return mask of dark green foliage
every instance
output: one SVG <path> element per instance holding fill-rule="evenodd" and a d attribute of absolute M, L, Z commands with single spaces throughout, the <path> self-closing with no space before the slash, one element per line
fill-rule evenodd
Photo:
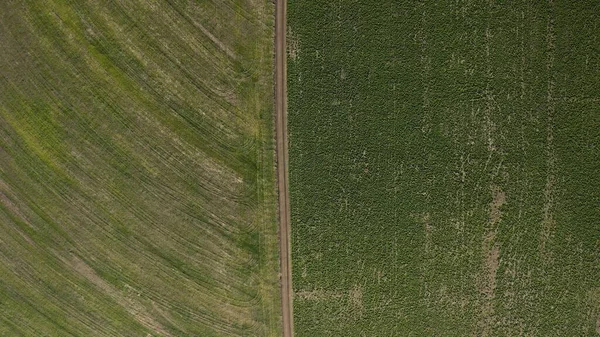
<path fill-rule="evenodd" d="M 408 2 L 402 1 L 291 1 L 289 5 L 289 95 L 290 169 L 296 336 L 592 336 L 600 332 L 600 150 L 600 5 L 565 1 L 505 3 L 457 1 Z"/>

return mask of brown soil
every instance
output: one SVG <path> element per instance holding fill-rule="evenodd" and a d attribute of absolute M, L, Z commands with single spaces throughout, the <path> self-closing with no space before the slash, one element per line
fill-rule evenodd
<path fill-rule="evenodd" d="M 492 202 L 490 206 L 490 220 L 492 224 L 498 223 L 501 217 L 501 213 L 500 209 L 506 201 L 506 196 L 504 192 L 497 186 L 492 186 L 492 194 L 493 198 Z"/>
<path fill-rule="evenodd" d="M 481 282 L 480 290 L 484 297 L 481 310 L 482 318 L 480 323 L 482 331 L 480 336 L 490 336 L 493 322 L 494 309 L 492 302 L 495 296 L 496 282 L 497 273 L 500 262 L 500 248 L 499 244 L 495 242 L 497 234 L 498 224 L 502 216 L 501 207 L 506 203 L 506 194 L 499 186 L 493 185 L 491 186 L 492 200 L 490 204 L 489 217 L 487 228 L 487 232 L 484 238 L 482 249 L 485 255 L 484 266 L 484 272 Z"/>
<path fill-rule="evenodd" d="M 275 14 L 275 85 L 276 144 L 277 158 L 277 179 L 279 200 L 280 252 L 282 305 L 283 337 L 293 337 L 292 289 L 290 244 L 290 214 L 288 180 L 288 172 L 287 167 L 288 161 L 287 116 L 286 53 L 286 0 L 277 0 Z"/>

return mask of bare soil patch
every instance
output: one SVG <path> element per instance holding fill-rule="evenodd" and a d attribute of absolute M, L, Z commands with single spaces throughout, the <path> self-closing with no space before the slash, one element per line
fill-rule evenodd
<path fill-rule="evenodd" d="M 276 0 L 275 20 L 276 24 L 275 31 L 275 99 L 277 170 L 277 184 L 279 199 L 279 212 L 280 264 L 281 269 L 280 274 L 282 305 L 283 337 L 293 337 L 292 285 L 290 245 L 290 213 L 288 179 L 288 148 L 287 125 L 287 80 L 286 75 L 287 71 L 286 64 L 286 8 L 287 4 L 285 0 Z"/>

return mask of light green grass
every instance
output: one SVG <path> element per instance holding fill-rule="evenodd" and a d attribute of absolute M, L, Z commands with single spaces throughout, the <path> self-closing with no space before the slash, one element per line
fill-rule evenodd
<path fill-rule="evenodd" d="M 553 1 L 521 1 L 506 3 L 491 1 L 289 1 L 289 92 L 290 174 L 295 331 L 298 337 L 342 336 L 600 336 L 600 85 L 600 6 L 591 2 Z"/>
<path fill-rule="evenodd" d="M 0 336 L 278 336 L 280 332 L 277 238 L 272 131 L 273 98 L 272 89 L 273 4 L 269 1 L 110 1 L 4 1 L 0 6 L 0 233 Z"/>

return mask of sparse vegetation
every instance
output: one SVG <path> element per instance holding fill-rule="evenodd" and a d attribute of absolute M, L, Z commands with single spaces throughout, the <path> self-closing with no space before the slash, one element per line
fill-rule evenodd
<path fill-rule="evenodd" d="M 440 1 L 418 2 L 394 1 L 290 1 L 288 18 L 290 46 L 288 61 L 290 156 L 290 178 L 295 332 L 298 337 L 339 336 L 600 336 L 600 105 L 600 5 L 566 1 L 498 3 L 493 1 Z"/>
<path fill-rule="evenodd" d="M 0 7 L 0 233 L 0 336 L 279 336 L 280 320 L 272 129 L 273 99 L 272 57 L 273 49 L 273 5 L 271 1 L 50 1 L 1 1 Z"/>

